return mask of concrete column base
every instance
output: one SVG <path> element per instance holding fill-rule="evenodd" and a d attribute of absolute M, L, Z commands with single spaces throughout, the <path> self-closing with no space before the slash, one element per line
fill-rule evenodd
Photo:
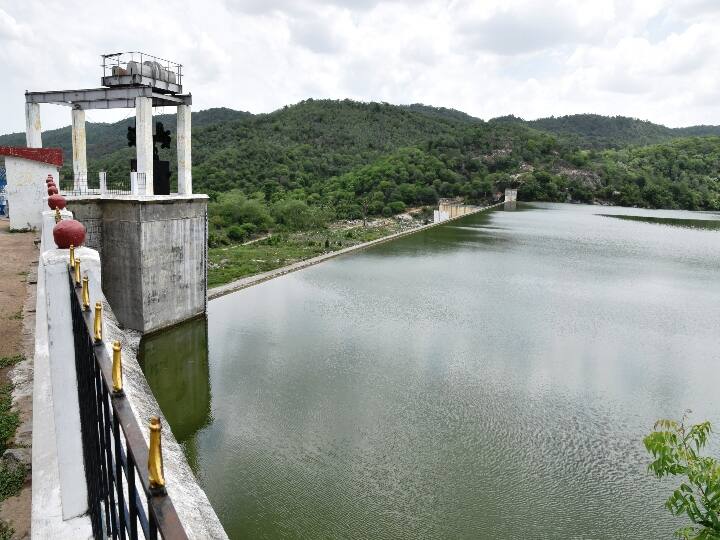
<path fill-rule="evenodd" d="M 100 251 L 104 292 L 121 326 L 145 333 L 153 332 L 205 313 L 207 304 L 207 195 L 184 196 L 172 195 L 152 198 L 138 197 L 108 198 L 70 197 L 67 206 L 88 230 L 88 244 Z"/>

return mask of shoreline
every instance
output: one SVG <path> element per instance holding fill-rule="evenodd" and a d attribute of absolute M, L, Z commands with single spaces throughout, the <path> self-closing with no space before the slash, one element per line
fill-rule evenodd
<path fill-rule="evenodd" d="M 376 239 L 300 261 L 265 272 L 248 276 L 208 289 L 207 296 L 208 302 L 215 299 L 264 282 L 320 263 L 330 259 L 413 234 L 417 232 L 441 225 L 503 205 L 505 201 L 482 207 L 463 215 L 448 219 L 438 223 L 431 223 Z"/>

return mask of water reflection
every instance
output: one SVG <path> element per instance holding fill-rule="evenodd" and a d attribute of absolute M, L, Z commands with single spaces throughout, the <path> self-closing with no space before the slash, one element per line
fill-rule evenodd
<path fill-rule="evenodd" d="M 601 216 L 632 221 L 671 226 L 702 229 L 716 230 L 720 230 L 720 221 L 711 219 L 689 219 L 662 217 L 627 215 L 605 214 L 600 214 Z"/>
<path fill-rule="evenodd" d="M 196 469 L 196 460 L 195 435 L 212 421 L 211 414 L 211 394 L 208 358 L 208 336 L 207 319 L 204 317 L 191 320 L 165 331 L 145 337 L 140 343 L 139 354 L 140 364 L 177 441 L 182 445 L 192 467 Z"/>
<path fill-rule="evenodd" d="M 695 420 L 718 422 L 720 396 L 713 373 L 718 364 L 717 329 L 720 324 L 720 237 L 714 232 L 603 218 L 599 212 L 681 219 L 703 218 L 696 213 L 548 204 L 521 205 L 513 212 L 498 210 L 468 217 L 258 285 L 209 303 L 208 337 L 212 386 L 212 420 L 204 400 L 199 406 L 206 418 L 187 426 L 192 401 L 171 384 L 203 384 L 208 400 L 207 360 L 197 376 L 186 363 L 156 361 L 169 347 L 156 344 L 145 354 L 148 376 L 174 429 L 186 432 L 186 450 L 200 481 L 231 538 L 500 538 L 667 538 L 683 523 L 661 508 L 672 487 L 649 476 L 642 439 L 658 417 L 675 417 L 692 408 Z M 194 347 L 173 342 L 175 359 Z"/>

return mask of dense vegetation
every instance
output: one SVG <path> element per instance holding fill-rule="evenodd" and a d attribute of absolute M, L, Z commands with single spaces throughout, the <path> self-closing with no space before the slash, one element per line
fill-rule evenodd
<path fill-rule="evenodd" d="M 581 147 L 598 149 L 621 148 L 630 145 L 642 145 L 655 144 L 682 137 L 715 135 L 720 137 L 720 126 L 709 126 L 705 125 L 682 128 L 672 128 L 633 118 L 620 116 L 610 117 L 593 114 L 578 114 L 559 117 L 551 117 L 528 121 L 512 116 L 498 117 L 492 121 L 497 122 L 514 123 L 551 133 Z"/>
<path fill-rule="evenodd" d="M 270 230 L 295 231 L 321 227 L 330 220 L 394 215 L 412 207 L 434 204 L 439 197 L 462 196 L 469 202 L 484 201 L 508 185 L 521 186 L 519 196 L 523 200 L 594 202 L 655 208 L 720 209 L 720 136 L 686 137 L 719 133 L 720 128 L 711 126 L 675 129 L 627 118 L 580 115 L 527 122 L 510 116 L 486 122 L 457 111 L 420 105 L 396 106 L 383 103 L 308 100 L 268 114 L 254 115 L 222 108 L 193 113 L 194 189 L 211 195 L 211 246 L 240 242 Z M 111 124 L 88 125 L 88 155 L 91 173 L 106 169 L 110 179 L 127 177 L 134 149 L 126 147 L 126 132 L 133 119 Z M 45 146 L 61 146 L 69 157 L 69 128 L 43 133 Z M 21 135 L 0 136 L 0 144 L 22 144 Z M 174 166 L 174 145 L 160 154 Z M 174 133 L 174 115 L 158 117 Z"/>

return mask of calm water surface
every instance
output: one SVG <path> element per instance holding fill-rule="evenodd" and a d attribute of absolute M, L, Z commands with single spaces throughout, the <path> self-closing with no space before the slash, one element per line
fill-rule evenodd
<path fill-rule="evenodd" d="M 210 302 L 208 318 L 143 342 L 145 372 L 170 423 L 226 529 L 232 538 L 609 538 L 668 538 L 681 523 L 661 507 L 670 487 L 650 477 L 641 440 L 658 417 L 678 417 L 691 408 L 694 421 L 708 419 L 720 426 L 720 394 L 717 382 L 720 316 L 720 239 L 717 230 L 667 224 L 673 221 L 720 219 L 712 214 L 544 204 L 536 204 L 511 212 L 494 210 L 294 273 Z M 651 222 L 617 219 L 599 214 L 649 216 Z"/>

